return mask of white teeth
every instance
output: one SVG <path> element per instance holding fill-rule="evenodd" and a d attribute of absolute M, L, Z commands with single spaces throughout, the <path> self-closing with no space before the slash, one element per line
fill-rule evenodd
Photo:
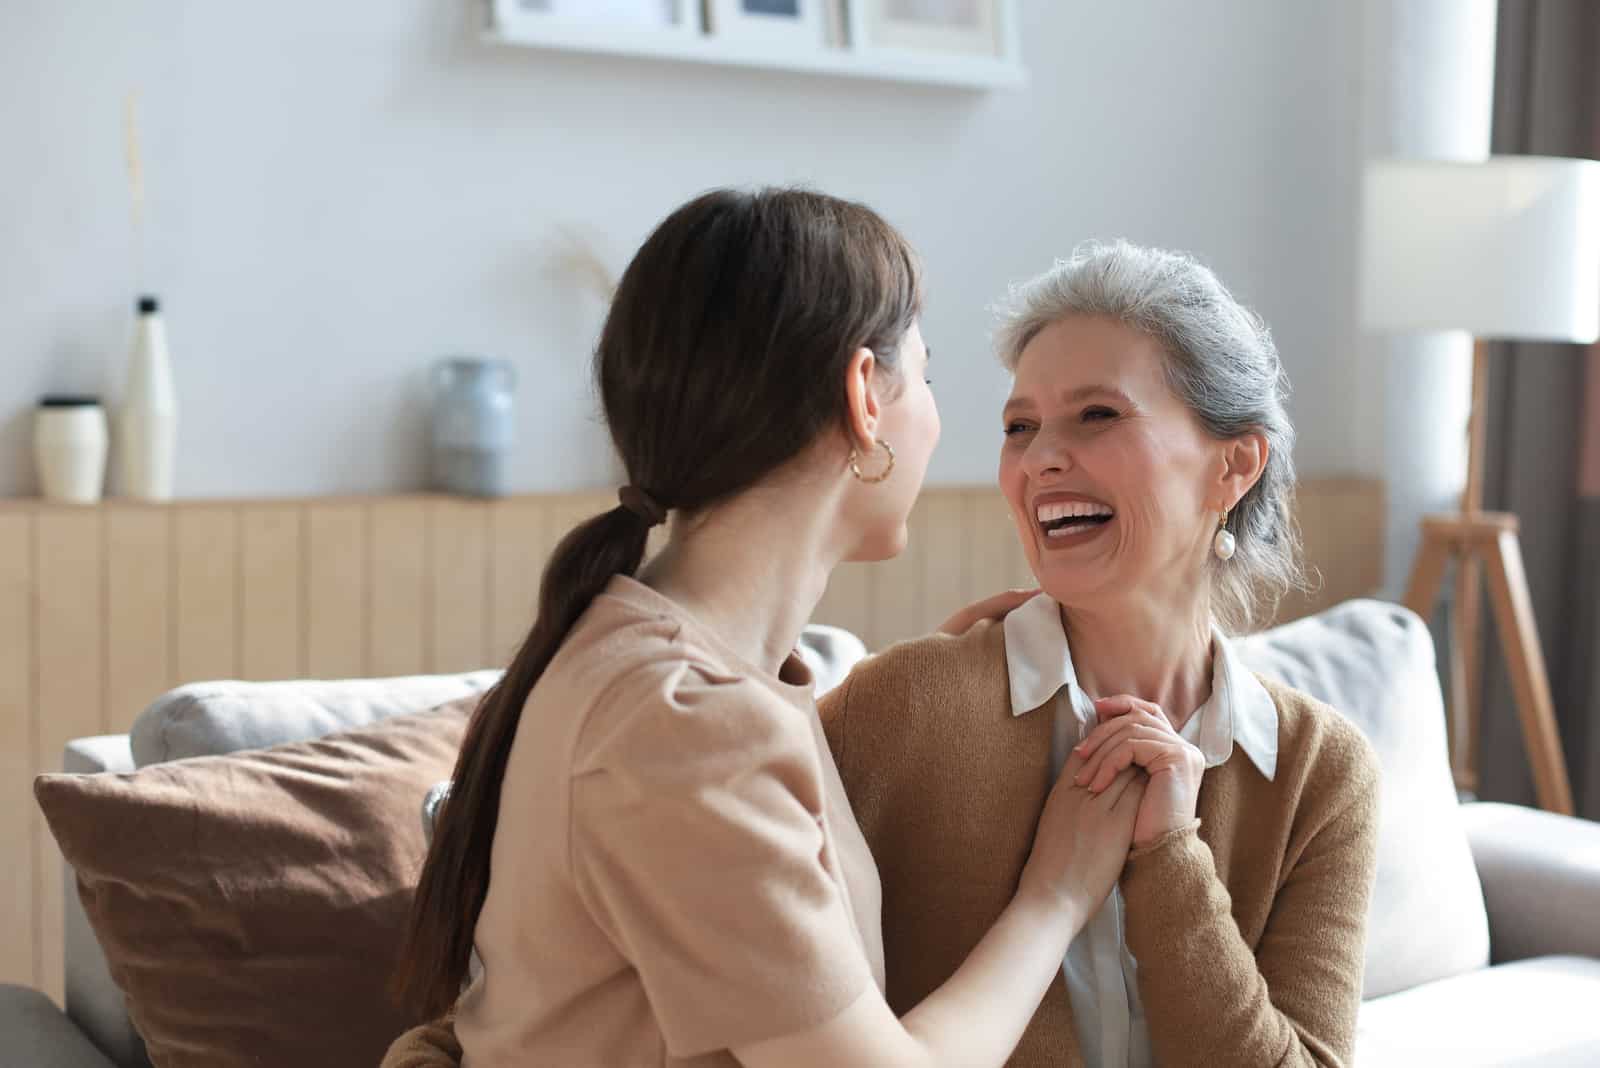
<path fill-rule="evenodd" d="M 1078 501 L 1069 501 L 1040 505 L 1037 509 L 1038 520 L 1042 523 L 1071 518 L 1095 516 L 1110 516 L 1114 513 L 1110 507 L 1096 502 Z"/>

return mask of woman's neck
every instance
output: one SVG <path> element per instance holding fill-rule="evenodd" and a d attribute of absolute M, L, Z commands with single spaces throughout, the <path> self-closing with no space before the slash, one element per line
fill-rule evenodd
<path fill-rule="evenodd" d="M 1062 617 L 1080 687 L 1097 698 L 1128 694 L 1159 705 L 1178 730 L 1210 696 L 1212 685 L 1212 628 L 1208 602 L 1201 592 L 1176 605 L 1171 597 L 1123 596 L 1102 603 L 1062 605 Z"/>
<path fill-rule="evenodd" d="M 640 580 L 679 604 L 749 662 L 776 674 L 792 650 L 825 590 L 832 568 L 843 558 L 844 550 L 833 542 L 835 504 L 801 492 L 762 489 L 749 491 L 691 520 L 675 519 L 668 545 L 640 572 Z"/>

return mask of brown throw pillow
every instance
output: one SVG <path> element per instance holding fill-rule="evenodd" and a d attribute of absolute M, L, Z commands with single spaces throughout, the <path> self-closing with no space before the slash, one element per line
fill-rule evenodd
<path fill-rule="evenodd" d="M 46 775 L 37 778 L 34 792 L 62 852 L 76 872 L 80 897 L 153 1063 L 161 1068 L 270 1066 L 347 1068 L 378 1064 L 390 1042 L 409 1025 L 385 993 L 424 852 L 419 806 L 429 787 L 450 775 L 475 696 L 426 713 L 397 717 L 358 731 L 264 749 L 157 764 L 130 774 Z"/>

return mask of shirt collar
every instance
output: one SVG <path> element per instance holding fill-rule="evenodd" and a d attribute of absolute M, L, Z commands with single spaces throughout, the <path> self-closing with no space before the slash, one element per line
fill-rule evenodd
<path fill-rule="evenodd" d="M 1275 776 L 1278 744 L 1278 715 L 1276 706 L 1258 678 L 1242 666 L 1225 634 L 1213 627 L 1212 696 L 1187 720 L 1181 734 L 1204 753 L 1207 769 L 1227 762 L 1236 743 L 1269 781 Z M 1064 686 L 1081 693 L 1057 602 L 1043 592 L 1009 613 L 1003 623 L 1012 712 L 1019 717 L 1048 703 Z"/>

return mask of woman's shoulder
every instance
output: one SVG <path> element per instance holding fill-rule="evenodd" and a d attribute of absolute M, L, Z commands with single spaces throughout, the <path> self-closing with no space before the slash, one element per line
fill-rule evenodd
<path fill-rule="evenodd" d="M 1003 629 L 996 621 L 984 620 L 960 635 L 934 634 L 898 642 L 858 662 L 839 685 L 818 702 L 824 723 L 847 714 L 869 713 L 917 702 L 931 691 L 952 697 L 986 686 L 998 686 L 1002 693 L 1006 684 Z"/>
<path fill-rule="evenodd" d="M 859 662 L 840 685 L 818 700 L 818 710 L 828 743 L 853 804 L 858 804 L 865 781 L 871 780 L 880 791 L 890 781 L 917 779 L 926 760 L 951 751 L 951 738 L 967 732 L 973 717 L 986 707 L 1007 708 L 1008 690 L 1002 626 L 985 620 L 958 636 L 936 634 L 897 643 Z"/>
<path fill-rule="evenodd" d="M 1373 793 L 1379 784 L 1380 768 L 1377 752 L 1361 728 L 1337 709 L 1312 696 L 1273 679 L 1260 677 L 1279 714 L 1279 778 L 1287 776 L 1304 792 L 1312 792 L 1336 799 L 1356 798 Z"/>
<path fill-rule="evenodd" d="M 740 749 L 753 753 L 778 745 L 804 747 L 812 736 L 801 701 L 784 698 L 710 641 L 700 640 L 695 629 L 669 617 L 623 616 L 582 620 L 532 693 L 528 714 L 576 717 L 572 766 L 575 775 L 600 768 L 627 769 L 650 775 L 692 771 L 706 754 Z"/>

